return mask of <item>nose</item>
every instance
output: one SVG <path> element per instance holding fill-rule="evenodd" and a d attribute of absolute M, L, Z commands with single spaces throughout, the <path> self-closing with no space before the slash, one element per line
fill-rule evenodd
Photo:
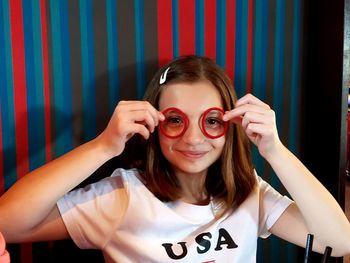
<path fill-rule="evenodd" d="M 205 141 L 205 137 L 200 128 L 198 124 L 194 123 L 189 123 L 189 125 L 187 129 L 183 135 L 182 138 L 183 141 L 188 144 L 193 145 L 199 144 L 204 142 Z"/>

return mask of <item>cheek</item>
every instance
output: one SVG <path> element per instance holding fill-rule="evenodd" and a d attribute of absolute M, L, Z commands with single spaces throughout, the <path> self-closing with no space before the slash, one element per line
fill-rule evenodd
<path fill-rule="evenodd" d="M 160 148 L 164 156 L 166 156 L 169 151 L 171 150 L 173 142 L 172 144 L 172 141 L 174 140 L 170 140 L 166 137 L 162 135 L 159 135 L 159 140 Z"/>
<path fill-rule="evenodd" d="M 226 140 L 224 137 L 213 141 L 212 144 L 213 148 L 222 150 L 225 144 Z"/>

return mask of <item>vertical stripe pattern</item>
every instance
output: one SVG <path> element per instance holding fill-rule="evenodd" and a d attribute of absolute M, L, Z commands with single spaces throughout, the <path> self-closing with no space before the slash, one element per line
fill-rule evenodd
<path fill-rule="evenodd" d="M 4 171 L 4 170 L 3 161 L 4 163 L 3 155 L 3 151 L 2 134 L 2 126 L 1 111 L 0 113 L 0 174 L 3 175 Z M 4 177 L 2 176 L 0 178 L 0 194 L 1 196 L 4 192 Z"/>
<path fill-rule="evenodd" d="M 45 151 L 46 161 L 50 161 L 52 159 L 51 136 L 51 122 L 50 99 L 50 92 L 49 73 L 49 69 L 48 46 L 48 35 L 47 20 L 48 22 L 47 15 L 47 7 L 46 0 L 40 0 L 40 25 L 41 29 L 42 51 L 42 61 L 43 69 L 42 67 L 43 75 L 43 90 L 44 102 L 45 136 Z"/>
<path fill-rule="evenodd" d="M 3 163 L 4 165 L 2 177 L 4 182 L 4 190 L 8 189 L 16 180 L 17 176 L 16 144 L 15 131 L 15 126 L 16 120 L 14 110 L 14 93 L 13 80 L 12 57 L 10 22 L 10 18 L 9 1 L 1 1 L 0 6 L 0 16 L 1 20 L 0 37 L 0 56 L 2 63 L 0 63 L 0 67 L 2 74 L 0 74 L 1 84 L 0 93 L 2 121 L 2 131 Z"/>
<path fill-rule="evenodd" d="M 301 0 L 263 0 L 157 0 L 141 1 L 103 0 L 99 1 L 87 0 L 72 1 L 66 0 L 2 0 L 0 6 L 0 194 L 7 189 L 25 173 L 70 150 L 74 147 L 96 136 L 106 125 L 118 101 L 122 99 L 141 99 L 148 83 L 158 67 L 178 56 L 192 54 L 208 56 L 224 69 L 233 82 L 239 97 L 250 92 L 270 104 L 276 112 L 277 122 L 281 138 L 294 152 L 298 151 L 298 140 L 300 74 Z M 258 263 L 268 259 L 272 262 L 272 252 L 293 262 L 294 247 L 283 245 L 277 240 L 259 242 Z M 258 173 L 265 177 L 280 191 L 281 186 L 273 173 L 254 147 L 253 157 Z"/>
<path fill-rule="evenodd" d="M 11 31 L 12 53 L 13 81 L 14 108 L 15 116 L 15 127 L 16 149 L 17 174 L 19 178 L 29 171 L 28 148 L 28 129 L 27 106 L 26 74 L 24 44 L 24 30 L 23 25 L 22 4 L 22 0 L 10 0 L 10 15 Z"/>

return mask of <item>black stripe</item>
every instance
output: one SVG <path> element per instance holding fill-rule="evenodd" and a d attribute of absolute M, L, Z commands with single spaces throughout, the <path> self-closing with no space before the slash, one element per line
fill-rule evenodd
<path fill-rule="evenodd" d="M 274 77 L 274 60 L 275 44 L 275 40 L 276 18 L 276 0 L 269 0 L 268 3 L 269 6 L 268 11 L 268 37 L 267 42 L 268 40 L 267 49 L 267 63 L 266 94 L 266 103 L 270 105 L 271 106 L 273 106 L 273 99 Z"/>
<path fill-rule="evenodd" d="M 135 32 L 134 9 L 134 1 L 117 1 L 117 15 L 118 51 L 118 70 L 120 93 L 120 99 L 137 99 L 136 82 L 136 46 Z"/>
<path fill-rule="evenodd" d="M 284 66 L 283 64 L 284 70 L 283 72 L 284 76 L 283 83 L 282 106 L 282 119 L 281 126 L 282 130 L 280 134 L 281 134 L 283 142 L 288 145 L 290 140 L 289 136 L 290 118 L 291 113 L 290 110 L 291 103 L 290 98 L 292 79 L 292 66 L 293 44 L 293 30 L 294 10 L 293 5 L 294 7 L 294 1 L 286 1 L 284 15 L 285 19 L 284 30 Z M 298 17 L 294 19 L 299 19 Z"/>
<path fill-rule="evenodd" d="M 157 0 L 149 0 L 144 2 L 144 40 L 145 54 L 144 52 L 145 58 L 145 72 L 146 84 L 148 84 L 153 76 L 159 68 L 158 61 L 158 49 L 157 14 Z"/>
<path fill-rule="evenodd" d="M 73 147 L 80 145 L 83 141 L 83 133 L 82 129 L 83 125 L 83 107 L 82 102 L 83 96 L 82 85 L 82 76 L 81 53 L 81 45 L 80 22 L 80 16 L 79 1 L 68 1 L 68 7 L 69 31 L 70 52 L 71 74 L 72 103 L 72 108 L 73 120 L 72 124 L 73 134 Z"/>
<path fill-rule="evenodd" d="M 93 18 L 94 40 L 95 61 L 96 89 L 96 111 L 97 123 L 96 127 L 97 129 L 97 133 L 99 133 L 104 129 L 108 122 L 109 118 L 109 112 L 108 97 L 109 93 L 108 76 L 108 55 L 107 32 L 106 9 L 106 1 L 93 1 Z"/>
<path fill-rule="evenodd" d="M 276 15 L 276 0 L 268 0 L 268 23 L 267 42 L 267 46 L 266 69 L 266 103 L 272 107 L 273 107 L 273 99 L 274 77 L 274 62 L 275 40 Z M 266 161 L 264 163 L 264 177 L 271 181 L 271 168 Z"/>
<path fill-rule="evenodd" d="M 48 59 L 49 81 L 50 99 L 50 113 L 51 121 L 50 125 L 51 145 L 52 157 L 56 157 L 56 151 L 55 153 L 56 146 L 56 142 L 55 138 L 59 135 L 56 134 L 55 119 L 55 110 L 53 102 L 54 102 L 54 94 L 53 89 L 54 91 L 53 82 L 53 61 L 52 56 L 53 58 L 52 41 L 51 20 L 51 12 L 50 8 L 51 4 L 51 0 L 47 0 L 46 5 L 47 30 L 47 37 Z"/>

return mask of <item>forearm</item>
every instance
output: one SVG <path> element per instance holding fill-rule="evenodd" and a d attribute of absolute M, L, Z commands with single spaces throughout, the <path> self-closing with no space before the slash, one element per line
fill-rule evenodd
<path fill-rule="evenodd" d="M 43 220 L 44 220 L 56 204 L 57 200 L 88 177 L 99 167 L 110 158 L 110 157 L 99 144 L 98 138 L 75 149 L 61 157 L 37 169 L 23 177 L 0 198 L 0 231 L 6 232 L 17 231 L 24 231 L 33 228 Z"/>
<path fill-rule="evenodd" d="M 341 254 L 346 253 L 350 253 L 350 224 L 338 203 L 328 191 L 312 174 L 288 149 L 281 145 L 275 154 L 271 155 L 268 161 L 274 170 L 284 186 L 293 198 L 299 208 L 306 223 L 309 233 L 313 234 L 319 243 L 325 246 L 330 246 L 337 249 Z"/>

